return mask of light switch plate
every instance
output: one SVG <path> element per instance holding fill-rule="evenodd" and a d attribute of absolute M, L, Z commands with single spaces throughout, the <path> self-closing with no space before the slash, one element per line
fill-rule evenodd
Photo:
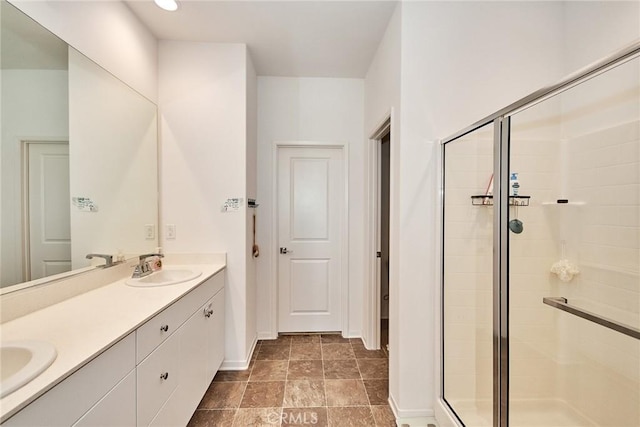
<path fill-rule="evenodd" d="M 145 224 L 145 238 L 148 240 L 155 239 L 155 225 L 153 224 Z"/>
<path fill-rule="evenodd" d="M 166 239 L 175 239 L 176 237 L 176 228 L 175 224 L 166 224 Z"/>

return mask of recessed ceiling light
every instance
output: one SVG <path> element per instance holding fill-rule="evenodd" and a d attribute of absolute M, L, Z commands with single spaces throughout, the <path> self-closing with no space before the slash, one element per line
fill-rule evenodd
<path fill-rule="evenodd" d="M 170 11 L 174 11 L 178 9 L 178 5 L 176 1 L 177 0 L 154 0 L 155 4 L 159 7 L 165 10 Z"/>

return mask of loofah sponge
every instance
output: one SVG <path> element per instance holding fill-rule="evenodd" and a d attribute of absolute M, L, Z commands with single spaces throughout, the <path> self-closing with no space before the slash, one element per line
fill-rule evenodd
<path fill-rule="evenodd" d="M 558 276 L 559 279 L 564 282 L 570 282 L 573 278 L 576 275 L 580 272 L 577 266 L 566 259 L 562 259 L 552 265 L 550 271 Z"/>

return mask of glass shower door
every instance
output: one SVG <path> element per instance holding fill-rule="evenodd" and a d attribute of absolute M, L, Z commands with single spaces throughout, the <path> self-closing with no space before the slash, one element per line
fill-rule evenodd
<path fill-rule="evenodd" d="M 640 341 L 633 333 L 640 334 L 640 61 L 635 58 L 511 116 L 509 169 L 514 191 L 530 197 L 528 206 L 510 207 L 509 224 L 519 221 L 521 226 L 509 232 L 509 426 L 563 426 L 640 427 Z"/>
<path fill-rule="evenodd" d="M 446 144 L 443 149 L 444 163 L 443 181 L 444 186 L 443 221 L 444 230 L 443 249 L 443 395 L 446 402 L 467 426 L 484 427 L 493 425 L 493 372 L 492 275 L 493 243 L 493 199 L 487 195 L 491 190 L 493 167 L 493 124 L 489 124 Z M 482 196 L 471 199 L 469 195 Z"/>

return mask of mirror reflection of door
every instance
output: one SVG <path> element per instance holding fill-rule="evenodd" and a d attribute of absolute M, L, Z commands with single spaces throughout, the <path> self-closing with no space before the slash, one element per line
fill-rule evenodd
<path fill-rule="evenodd" d="M 25 200 L 27 205 L 25 214 L 25 232 L 28 236 L 25 251 L 25 280 L 33 280 L 71 270 L 70 206 L 69 173 L 69 149 L 68 142 L 50 141 L 25 141 Z"/>

